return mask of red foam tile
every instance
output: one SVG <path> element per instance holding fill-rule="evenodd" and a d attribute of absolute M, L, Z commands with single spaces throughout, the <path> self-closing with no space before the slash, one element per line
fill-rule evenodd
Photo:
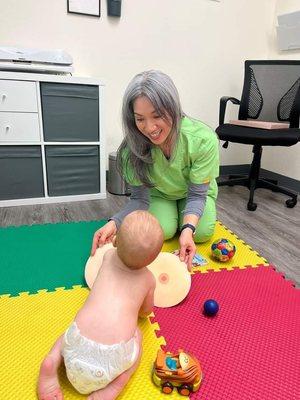
<path fill-rule="evenodd" d="M 300 400 L 300 290 L 294 288 L 271 266 L 259 266 L 261 267 L 229 271 L 225 270 L 203 274 L 199 273 L 192 275 L 192 284 L 190 292 L 186 299 L 176 307 L 168 308 L 155 308 L 155 320 L 159 323 L 161 335 L 166 338 L 166 350 L 173 351 L 182 348 L 197 356 L 203 368 L 204 379 L 199 391 L 191 395 L 191 399 L 216 400 Z M 219 303 L 220 309 L 215 317 L 205 317 L 202 312 L 203 302 L 209 298 L 213 298 Z"/>

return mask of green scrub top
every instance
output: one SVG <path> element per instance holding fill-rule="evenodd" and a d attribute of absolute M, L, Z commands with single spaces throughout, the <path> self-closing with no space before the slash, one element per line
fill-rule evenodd
<path fill-rule="evenodd" d="M 169 160 L 165 156 L 162 151 L 158 146 L 153 146 L 151 151 L 153 162 L 149 170 L 151 180 L 155 187 L 150 189 L 152 195 L 158 196 L 170 200 L 179 200 L 187 197 L 189 183 L 198 184 L 211 182 L 207 194 L 216 200 L 218 189 L 215 178 L 219 176 L 219 142 L 216 134 L 212 129 L 202 122 L 186 117 L 184 117 L 181 122 L 179 137 L 175 148 L 173 154 Z M 137 186 L 142 184 L 135 178 L 132 170 L 127 163 L 127 167 L 124 172 L 124 178 L 129 184 Z"/>

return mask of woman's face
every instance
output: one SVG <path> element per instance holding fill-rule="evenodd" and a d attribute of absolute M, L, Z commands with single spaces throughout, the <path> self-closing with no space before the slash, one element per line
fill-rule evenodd
<path fill-rule="evenodd" d="M 133 106 L 135 122 L 138 129 L 143 135 L 150 139 L 152 143 L 158 146 L 162 146 L 171 132 L 172 122 L 170 117 L 165 118 L 158 114 L 155 110 L 152 104 L 148 98 L 143 96 L 144 97 L 139 97 L 134 101 Z"/>

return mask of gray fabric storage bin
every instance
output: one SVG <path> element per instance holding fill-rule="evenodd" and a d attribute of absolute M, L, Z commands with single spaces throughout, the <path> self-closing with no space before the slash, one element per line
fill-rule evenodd
<path fill-rule="evenodd" d="M 27 198 L 44 197 L 44 193 L 42 165 L 41 151 L 40 146 L 0 146 L 0 200 L 18 199 Z"/>
<path fill-rule="evenodd" d="M 85 141 L 99 141 L 99 86 L 74 84 L 54 83 L 41 83 L 41 96 L 43 120 L 44 141 L 74 141 L 78 142 Z"/>
<path fill-rule="evenodd" d="M 99 146 L 54 146 L 45 146 L 47 172 L 48 192 L 49 196 L 57 196 L 76 195 L 94 193 L 100 193 L 100 179 L 99 174 L 100 167 Z"/>

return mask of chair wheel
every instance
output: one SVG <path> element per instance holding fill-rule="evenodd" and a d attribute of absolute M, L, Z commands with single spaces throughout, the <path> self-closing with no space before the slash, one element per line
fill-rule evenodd
<path fill-rule="evenodd" d="M 287 208 L 293 208 L 297 203 L 297 198 L 295 199 L 290 199 L 286 200 L 286 204 Z"/>
<path fill-rule="evenodd" d="M 255 211 L 257 207 L 257 204 L 256 203 L 252 203 L 248 202 L 247 207 L 248 210 L 251 211 Z"/>

